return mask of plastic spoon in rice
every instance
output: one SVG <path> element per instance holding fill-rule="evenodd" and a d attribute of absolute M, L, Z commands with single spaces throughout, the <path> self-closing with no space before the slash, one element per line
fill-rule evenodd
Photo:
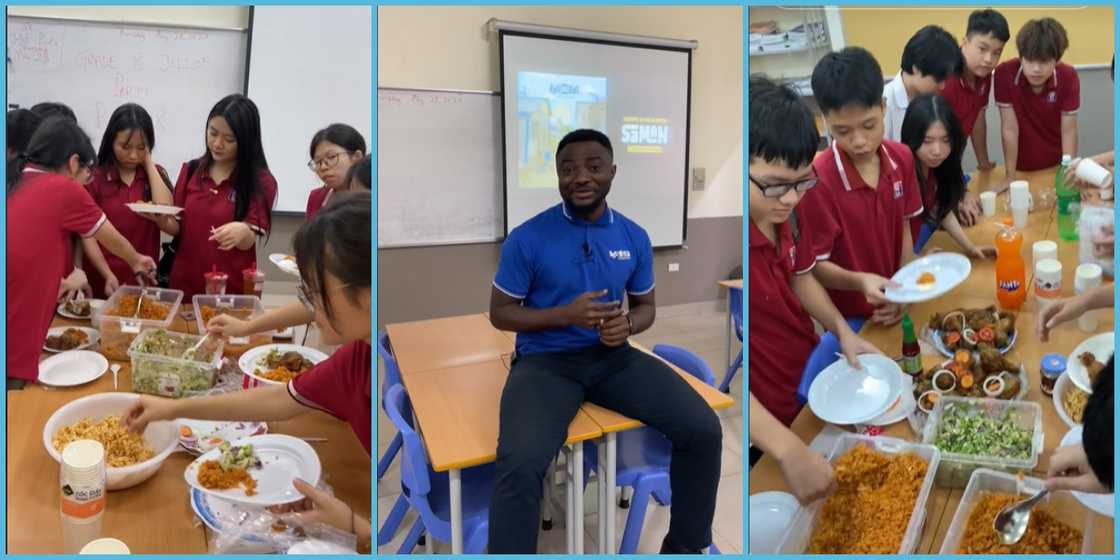
<path fill-rule="evenodd" d="M 118 375 L 121 368 L 120 364 L 115 363 L 111 365 L 111 370 L 113 374 L 114 390 L 118 390 Z"/>
<path fill-rule="evenodd" d="M 999 536 L 1001 542 L 1005 545 L 1012 545 L 1020 541 L 1024 535 L 1027 528 L 1031 513 L 1031 509 L 1043 498 L 1049 493 L 1045 488 L 1032 497 L 1006 507 L 998 513 L 994 519 L 993 527 Z"/>

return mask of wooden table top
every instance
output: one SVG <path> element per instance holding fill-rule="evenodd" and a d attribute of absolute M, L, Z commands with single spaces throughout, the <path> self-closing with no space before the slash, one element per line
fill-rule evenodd
<path fill-rule="evenodd" d="M 1025 400 L 1039 403 L 1043 412 L 1044 448 L 1032 476 L 1044 478 L 1050 457 L 1068 428 L 1057 415 L 1052 399 L 1041 392 L 1039 366 L 1042 356 L 1047 353 L 1067 355 L 1082 341 L 1092 335 L 1080 331 L 1075 320 L 1051 330 L 1050 340 L 1045 343 L 1039 341 L 1036 325 L 1040 304 L 1033 293 L 1033 276 L 1028 272 L 1028 297 L 1017 318 L 1018 339 L 1008 358 L 1025 363 L 1028 372 L 1029 390 Z M 945 311 L 960 307 L 985 307 L 996 304 L 994 261 L 973 261 L 970 278 L 956 289 L 933 301 L 910 305 L 909 312 L 919 331 L 927 324 L 932 313 Z M 927 504 L 927 517 L 916 553 L 933 554 L 938 553 L 963 493 L 963 489 L 949 489 L 934 485 Z M 1078 258 L 1076 243 L 1058 240 L 1054 209 L 1031 213 L 1029 225 L 1024 234 L 1023 257 L 1030 269 L 1032 240 L 1047 239 L 1056 241 L 1059 246 L 1059 259 L 1063 264 L 1063 297 L 1073 296 L 1072 281 Z M 765 455 L 749 473 L 749 490 L 751 494 L 769 491 L 789 491 L 777 464 L 771 456 Z M 902 334 L 899 326 L 881 327 L 867 323 L 859 334 L 891 357 L 900 354 Z M 1092 513 L 1093 533 L 1092 553 L 1113 553 L 1113 518 Z M 791 430 L 808 445 L 826 425 L 805 406 L 791 425 Z M 1008 212 L 997 204 L 997 217 L 983 218 L 979 224 L 965 230 L 974 243 L 991 244 L 998 227 L 997 220 L 1006 216 Z M 905 421 L 885 427 L 884 435 L 911 441 L 921 441 Z M 1054 170 L 1026 174 L 1035 193 L 1044 188 L 1052 189 Z M 1002 178 L 1002 169 L 975 176 L 970 186 L 982 191 Z M 930 240 L 928 246 L 937 246 L 953 251 L 961 250 L 944 231 L 939 231 Z M 1097 332 L 1111 332 L 1115 326 L 1113 314 L 1101 310 Z M 938 355 L 922 353 L 923 366 L 928 369 L 946 359 Z"/>
<path fill-rule="evenodd" d="M 492 326 L 487 316 L 480 313 L 476 314 L 392 324 L 386 326 L 400 370 L 413 372 L 448 368 L 456 366 L 490 361 L 512 353 L 514 349 L 513 341 Z"/>
<path fill-rule="evenodd" d="M 742 289 L 743 287 L 743 279 L 736 279 L 734 280 L 727 280 L 720 281 L 716 284 L 723 287 Z"/>
<path fill-rule="evenodd" d="M 60 467 L 43 448 L 42 429 L 49 417 L 60 407 L 78 398 L 98 393 L 113 391 L 112 374 L 107 373 L 97 381 L 76 388 L 48 389 L 36 384 L 7 394 L 8 456 L 21 459 L 8 462 L 8 533 L 7 552 L 11 554 L 63 553 L 62 529 L 58 506 L 60 498 L 56 477 Z M 133 554 L 167 554 L 206 553 L 208 549 L 206 531 L 196 523 L 183 473 L 194 457 L 182 452 L 171 453 L 154 477 L 135 487 L 109 493 L 103 521 L 102 536 L 118 538 L 127 544 Z M 323 413 L 310 411 L 289 421 L 269 423 L 269 432 L 306 437 L 325 437 L 328 441 L 312 443 L 322 463 L 324 477 L 337 496 L 367 518 L 371 517 L 371 461 L 348 424 Z M 130 366 L 124 362 L 119 377 L 120 391 L 129 391 L 131 387 Z M 171 328 L 180 332 L 194 332 L 196 323 L 177 317 Z M 52 326 L 88 326 L 88 322 L 56 318 Z"/>

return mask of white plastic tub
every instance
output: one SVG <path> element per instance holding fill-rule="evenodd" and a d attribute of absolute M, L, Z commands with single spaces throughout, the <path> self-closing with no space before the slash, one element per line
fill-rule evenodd
<path fill-rule="evenodd" d="M 926 515 L 926 507 L 940 459 L 940 452 L 935 446 L 886 437 L 871 437 L 847 433 L 839 436 L 836 443 L 828 457 L 829 462 L 834 464 L 845 452 L 857 446 L 864 445 L 879 453 L 887 455 L 902 455 L 908 453 L 914 453 L 928 463 L 928 468 L 905 533 L 898 551 L 899 554 L 911 554 L 919 542 Z M 782 539 L 778 547 L 777 554 L 803 554 L 808 547 L 817 523 L 817 516 L 825 500 L 819 500 L 806 507 L 802 506 L 796 513 L 787 532 Z"/>
<path fill-rule="evenodd" d="M 110 298 L 107 303 L 99 308 L 93 315 L 92 323 L 101 330 L 101 353 L 111 360 L 123 362 L 129 360 L 128 350 L 135 339 L 143 329 L 169 328 L 177 314 L 184 295 L 183 291 L 157 288 L 143 288 L 127 285 L 118 289 Z M 145 300 L 157 302 L 167 307 L 169 311 L 168 315 L 162 320 L 137 319 L 132 317 L 134 310 L 126 310 L 127 313 L 117 313 L 120 301 L 124 296 L 138 296 L 142 293 Z"/>
<path fill-rule="evenodd" d="M 1027 477 L 1020 481 L 1016 476 L 984 468 L 973 471 L 942 545 L 939 554 L 958 554 L 970 513 L 979 500 L 983 492 L 993 492 L 1017 495 L 1025 499 L 1038 493 L 1044 486 L 1044 480 Z M 1086 508 L 1069 492 L 1061 491 L 1049 494 L 1037 507 L 1045 507 L 1061 521 L 1084 532 L 1080 553 L 1089 553 L 1092 540 L 1092 512 Z"/>

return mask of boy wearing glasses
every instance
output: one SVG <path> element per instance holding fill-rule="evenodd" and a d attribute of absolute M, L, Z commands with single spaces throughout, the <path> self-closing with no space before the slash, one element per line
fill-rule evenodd
<path fill-rule="evenodd" d="M 814 69 L 811 80 L 814 96 L 827 122 L 833 141 L 812 163 L 820 184 L 803 199 L 800 223 L 812 223 L 812 250 L 817 262 L 813 272 L 853 330 L 859 330 L 867 319 L 881 325 L 893 325 L 902 319 L 903 307 L 885 300 L 882 290 L 893 285 L 888 279 L 903 265 L 914 258 L 909 219 L 922 214 L 923 207 L 912 155 L 907 145 L 884 139 L 884 109 L 882 73 L 879 65 L 868 51 L 858 47 L 850 47 L 824 56 Z"/>
<path fill-rule="evenodd" d="M 811 271 L 817 266 L 810 235 L 817 224 L 808 220 L 797 220 L 796 208 L 806 192 L 818 185 L 812 164 L 819 138 L 812 113 L 795 92 L 761 77 L 749 79 L 749 220 L 749 276 L 750 301 L 749 371 L 750 411 L 751 466 L 761 457 L 763 451 L 774 456 L 794 494 L 805 504 L 823 496 L 832 483 L 831 469 L 823 457 L 813 452 L 788 429 L 801 407 L 797 399 L 797 388 L 808 366 L 832 362 L 831 352 L 824 360 L 810 359 L 819 343 L 811 318 L 815 318 L 832 333 L 849 362 L 855 364 L 858 353 L 878 352 L 876 348 L 859 337 L 845 321 Z"/>

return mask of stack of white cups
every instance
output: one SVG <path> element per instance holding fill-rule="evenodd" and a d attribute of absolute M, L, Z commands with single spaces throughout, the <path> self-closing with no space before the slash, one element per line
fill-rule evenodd
<path fill-rule="evenodd" d="M 65 553 L 76 554 L 88 543 L 95 540 L 100 536 L 103 513 L 106 501 L 106 475 L 105 450 L 101 443 L 93 440 L 79 440 L 69 444 L 63 449 L 60 475 L 61 501 L 60 505 Z"/>
<path fill-rule="evenodd" d="M 1021 230 L 1026 228 L 1028 215 L 1033 202 L 1030 191 L 1028 182 L 1020 180 L 1011 182 L 1009 195 L 1010 207 L 1015 228 Z"/>
<path fill-rule="evenodd" d="M 1056 299 L 1061 296 L 1062 286 L 1062 264 L 1058 260 L 1051 258 L 1045 258 L 1038 261 L 1035 265 L 1035 293 L 1037 298 L 1046 299 Z"/>
<path fill-rule="evenodd" d="M 1076 270 L 1075 279 L 1075 293 L 1081 294 L 1100 286 L 1102 279 L 1102 269 L 1099 265 L 1091 263 L 1079 265 Z M 1082 331 L 1089 333 L 1096 332 L 1098 319 L 1096 310 L 1088 310 L 1081 315 L 1078 320 L 1078 324 Z"/>
<path fill-rule="evenodd" d="M 1047 259 L 1058 260 L 1058 247 L 1056 242 L 1048 240 L 1036 241 L 1032 246 L 1032 267 L 1037 267 L 1039 261 Z"/>

